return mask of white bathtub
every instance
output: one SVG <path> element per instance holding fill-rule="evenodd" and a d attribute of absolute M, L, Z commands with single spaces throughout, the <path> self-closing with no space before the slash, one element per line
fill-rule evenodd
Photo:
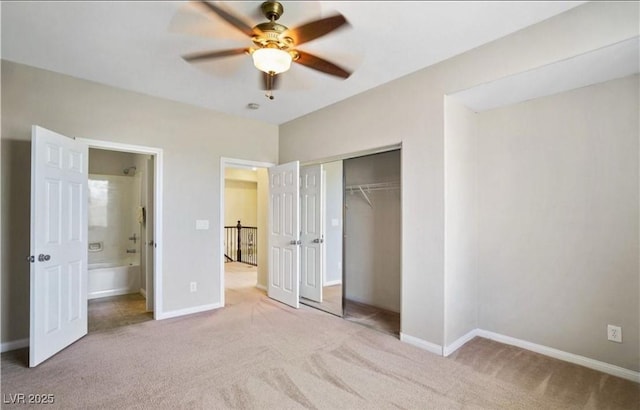
<path fill-rule="evenodd" d="M 123 263 L 93 263 L 88 265 L 88 299 L 93 299 L 110 296 L 121 295 L 139 292 L 141 284 L 140 277 L 140 265 L 127 264 Z"/>

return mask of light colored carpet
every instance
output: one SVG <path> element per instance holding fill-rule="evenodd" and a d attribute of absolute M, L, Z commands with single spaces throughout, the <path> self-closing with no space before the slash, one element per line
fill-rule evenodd
<path fill-rule="evenodd" d="M 296 310 L 271 300 L 253 286 L 246 285 L 247 280 L 237 280 L 242 285 L 227 290 L 226 308 L 180 318 L 146 322 L 90 334 L 34 369 L 27 369 L 25 349 L 2 355 L 2 395 L 21 393 L 52 393 L 56 403 L 45 407 L 65 409 L 113 408 L 150 409 L 205 409 L 228 408 L 259 409 L 398 409 L 548 409 L 583 408 L 594 409 L 637 408 L 640 390 L 637 384 L 549 358 L 540 359 L 540 355 L 477 338 L 466 345 L 452 358 L 443 358 L 408 345 L 391 336 L 305 306 Z M 228 287 L 238 279 L 226 275 Z"/>

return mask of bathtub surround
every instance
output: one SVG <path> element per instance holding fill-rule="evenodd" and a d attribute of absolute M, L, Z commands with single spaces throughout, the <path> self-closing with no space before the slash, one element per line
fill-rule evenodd
<path fill-rule="evenodd" d="M 142 277 L 140 268 L 141 232 L 141 225 L 138 220 L 137 210 L 140 206 L 141 186 L 140 174 L 130 173 L 126 176 L 90 174 L 88 184 L 89 207 L 88 212 L 89 221 L 88 234 L 89 243 L 88 264 L 88 298 L 93 299 L 110 296 L 139 293 L 142 286 Z"/>
<path fill-rule="evenodd" d="M 141 184 L 139 175 L 134 177 L 90 174 L 88 186 L 89 192 L 89 222 L 88 234 L 89 244 L 102 244 L 102 249 L 98 251 L 90 251 L 88 257 L 88 264 L 103 263 L 115 264 L 122 261 L 124 265 L 139 264 L 140 256 L 140 224 L 137 219 L 136 211 L 140 203 Z"/>
<path fill-rule="evenodd" d="M 141 285 L 141 273 L 139 264 L 125 263 L 128 261 L 117 261 L 110 263 L 89 263 L 88 268 L 88 300 L 112 296 L 140 293 Z"/>

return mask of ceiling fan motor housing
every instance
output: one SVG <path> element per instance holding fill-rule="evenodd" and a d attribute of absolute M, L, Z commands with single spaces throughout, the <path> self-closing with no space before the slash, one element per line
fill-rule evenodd
<path fill-rule="evenodd" d="M 262 3 L 261 8 L 262 13 L 268 20 L 272 21 L 276 21 L 281 17 L 284 12 L 284 8 L 280 2 L 274 1 L 267 1 Z"/>
<path fill-rule="evenodd" d="M 260 34 L 254 35 L 252 40 L 258 47 L 265 48 L 277 48 L 285 50 L 293 46 L 294 41 L 291 37 L 282 35 L 289 29 L 285 26 L 275 22 L 267 22 L 256 25 L 254 29 Z"/>

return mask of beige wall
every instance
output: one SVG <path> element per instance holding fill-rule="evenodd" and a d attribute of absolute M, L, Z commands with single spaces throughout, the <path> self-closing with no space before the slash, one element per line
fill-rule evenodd
<path fill-rule="evenodd" d="M 258 179 L 257 178 L 257 170 L 255 171 L 250 169 L 232 168 L 225 168 L 225 179 L 229 180 L 240 181 L 252 182 L 257 183 Z"/>
<path fill-rule="evenodd" d="M 268 219 L 269 185 L 268 170 L 265 168 L 258 168 L 256 172 L 257 176 L 257 197 L 258 239 L 258 268 L 257 286 L 263 289 L 267 289 L 268 279 Z"/>
<path fill-rule="evenodd" d="M 12 341 L 28 337 L 29 319 L 28 287 L 29 265 L 23 261 L 29 253 L 30 153 L 31 125 L 36 124 L 66 135 L 161 148 L 164 154 L 163 275 L 163 299 L 165 312 L 218 304 L 220 293 L 220 245 L 219 206 L 220 156 L 267 162 L 278 162 L 278 130 L 276 126 L 234 117 L 187 105 L 159 99 L 2 60 L 2 237 L 11 239 L 2 243 L 2 342 Z M 195 219 L 209 219 L 210 230 L 195 231 Z M 198 293 L 189 293 L 190 281 L 198 282 Z"/>
<path fill-rule="evenodd" d="M 219 156 L 269 162 L 310 161 L 400 143 L 403 149 L 402 168 L 402 333 L 438 345 L 448 343 L 467 326 L 447 314 L 449 297 L 457 297 L 458 292 L 447 292 L 450 269 L 447 255 L 447 235 L 455 227 L 447 220 L 448 194 L 453 187 L 447 180 L 452 151 L 446 126 L 445 95 L 593 50 L 638 35 L 638 4 L 634 2 L 591 2 L 499 40 L 281 126 L 278 154 L 278 131 L 276 127 L 121 90 L 3 61 L 2 70 L 2 250 L 2 342 L 20 339 L 28 335 L 28 265 L 23 262 L 28 252 L 30 126 L 34 123 L 68 135 L 159 147 L 165 149 L 164 276 L 165 311 L 215 304 L 219 293 L 219 198 Z M 559 265 L 552 266 L 540 258 L 532 261 L 542 263 L 545 281 L 536 283 L 532 267 L 519 264 L 530 260 L 511 249 L 507 258 L 493 261 L 485 257 L 492 239 L 497 247 L 499 236 L 492 234 L 480 253 L 478 276 L 486 287 L 479 289 L 479 327 L 555 347 L 637 370 L 637 339 L 633 350 L 634 317 L 638 324 L 637 274 L 638 248 L 638 206 L 637 125 L 635 142 L 624 136 L 611 148 L 588 133 L 589 147 L 603 151 L 603 157 L 593 155 L 597 164 L 612 165 L 614 158 L 622 159 L 619 169 L 608 169 L 606 175 L 591 175 L 598 184 L 587 187 L 577 184 L 554 215 L 570 219 L 568 211 L 579 195 L 591 200 L 600 216 L 594 221 L 610 240 L 628 251 L 614 257 L 619 250 L 586 232 L 590 253 L 574 238 L 570 252 L 578 253 L 580 265 L 592 280 L 577 284 L 576 296 L 546 300 L 555 306 L 555 319 L 535 314 L 524 326 L 518 322 L 561 285 L 566 290 L 579 271 L 547 244 L 540 245 L 541 254 L 555 257 Z M 512 315 L 514 295 L 497 293 L 524 290 L 507 271 L 518 263 L 519 279 L 532 282 L 537 301 L 532 301 Z M 603 223 L 620 224 L 619 216 L 609 214 L 596 188 L 620 201 L 613 209 L 631 217 L 631 223 L 616 231 Z M 505 133 L 491 133 L 496 150 L 504 154 L 497 163 L 511 166 L 503 139 L 512 138 L 520 125 L 510 121 Z M 602 324 L 614 322 L 624 327 L 625 344 L 603 343 Z M 547 231 L 543 214 L 534 234 L 553 233 L 551 240 L 568 239 L 566 226 Z M 550 158 L 556 170 L 564 170 L 558 154 L 569 149 L 564 140 L 555 140 Z M 494 152 L 477 148 L 485 185 L 495 170 L 484 165 Z M 629 152 L 635 155 L 635 169 L 607 187 L 604 182 L 632 164 Z M 618 127 L 617 112 L 610 117 L 593 116 L 603 129 Z M 494 129 L 500 110 L 486 114 L 481 130 Z M 565 193 L 559 189 L 567 180 L 553 181 L 551 188 L 543 186 L 542 194 Z M 603 101 L 616 108 L 620 95 L 606 91 L 601 94 Z M 210 219 L 210 231 L 194 231 L 194 219 Z M 546 171 L 521 170 L 535 181 L 545 181 Z M 495 213 L 480 200 L 481 221 Z M 585 333 L 549 332 L 550 324 Z M 565 131 L 563 119 L 554 118 L 552 131 Z M 495 186 L 491 200 L 503 198 L 508 193 Z M 533 112 L 510 107 L 525 121 Z M 199 281 L 197 294 L 188 293 L 188 282 Z M 571 123 L 579 127 L 573 107 L 567 106 Z M 572 153 L 571 161 L 579 166 L 582 152 Z M 503 225 L 502 234 L 523 234 Z M 509 218 L 520 212 L 513 205 L 507 208 Z M 540 108 L 539 115 L 563 114 Z M 531 224 L 529 211 L 519 223 Z M 637 95 L 634 118 L 627 124 L 637 124 Z M 479 235 L 487 235 L 487 225 L 479 227 Z M 266 283 L 266 275 L 259 270 L 259 278 Z M 595 286 L 600 285 L 601 296 L 595 295 Z M 535 159 L 536 151 L 524 160 Z M 522 246 L 523 237 L 513 245 Z M 590 114 L 592 108 L 580 105 Z M 629 153 L 620 149 L 626 144 Z"/>
<path fill-rule="evenodd" d="M 239 220 L 243 226 L 257 227 L 257 183 L 255 182 L 227 179 L 225 179 L 225 226 L 236 226 Z"/>
<path fill-rule="evenodd" d="M 639 196 L 639 84 L 637 75 L 479 114 L 478 186 L 479 192 L 479 324 L 481 328 L 610 363 L 636 371 L 640 370 Z M 623 326 L 623 344 L 607 341 L 606 332 L 607 324 Z"/>
<path fill-rule="evenodd" d="M 554 62 L 638 35 L 638 4 L 627 2 L 594 2 L 580 6 L 521 31 L 441 63 L 280 126 L 280 162 L 295 160 L 310 161 L 402 142 L 402 216 L 402 333 L 439 346 L 443 345 L 444 314 L 445 234 L 444 95 Z"/>
<path fill-rule="evenodd" d="M 478 296 L 477 251 L 478 242 L 477 229 L 477 171 L 477 149 L 479 144 L 477 132 L 477 115 L 450 97 L 445 97 L 445 148 L 444 152 L 445 170 L 445 230 L 444 321 L 445 325 L 444 346 L 448 346 L 469 332 L 477 328 Z"/>

